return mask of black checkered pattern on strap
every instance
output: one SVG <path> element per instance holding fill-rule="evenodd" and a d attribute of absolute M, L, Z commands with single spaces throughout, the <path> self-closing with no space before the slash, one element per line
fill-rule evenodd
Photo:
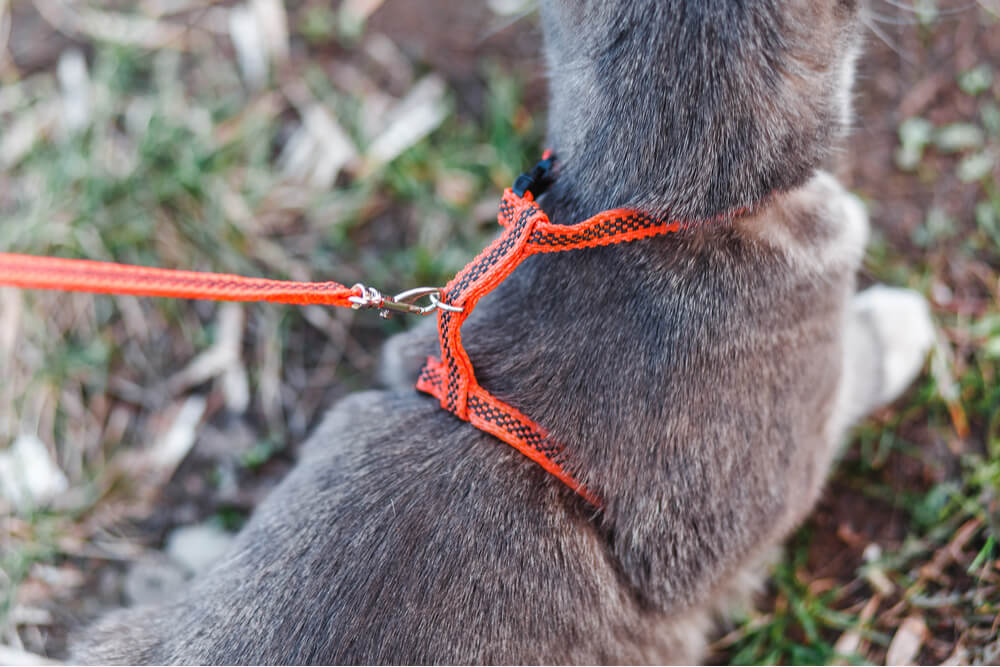
<path fill-rule="evenodd" d="M 483 277 L 492 267 L 501 261 L 514 250 L 520 240 L 521 232 L 535 214 L 539 212 L 538 207 L 533 205 L 524 209 L 512 226 L 500 238 L 500 243 L 485 256 L 477 259 L 473 265 L 467 266 L 457 278 L 457 283 L 448 286 L 447 291 L 448 302 L 457 305 L 463 305 L 466 290 L 470 289 L 476 281 Z"/>
<path fill-rule="evenodd" d="M 484 420 L 498 426 L 546 456 L 550 460 L 556 463 L 561 463 L 560 458 L 564 449 L 547 438 L 535 428 L 526 423 L 510 412 L 503 410 L 500 406 L 483 403 L 476 395 L 470 395 L 468 401 L 469 412 Z"/>
<path fill-rule="evenodd" d="M 542 246 L 550 246 L 555 247 L 576 245 L 632 232 L 662 225 L 662 221 L 652 217 L 635 213 L 624 214 L 613 217 L 601 223 L 575 233 L 569 234 L 552 233 L 546 230 L 536 229 L 529 238 L 529 243 Z"/>

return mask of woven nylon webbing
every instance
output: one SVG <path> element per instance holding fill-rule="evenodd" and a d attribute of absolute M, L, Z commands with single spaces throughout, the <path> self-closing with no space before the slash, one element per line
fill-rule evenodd
<path fill-rule="evenodd" d="M 0 253 L 0 284 L 23 288 L 112 294 L 233 301 L 264 301 L 300 305 L 314 304 L 347 307 L 352 307 L 351 297 L 360 297 L 362 293 L 358 287 L 349 287 L 333 282 L 301 282 L 242 277 L 236 275 L 173 270 L 96 261 Z"/>
<path fill-rule="evenodd" d="M 460 313 L 438 311 L 438 323 L 441 352 L 441 359 L 429 358 L 418 379 L 417 388 L 438 398 L 443 408 L 511 445 L 563 482 L 597 507 L 601 506 L 600 499 L 566 471 L 564 446 L 550 440 L 545 430 L 524 414 L 494 396 L 478 384 L 471 362 L 462 345 L 461 326 L 483 296 L 495 288 L 528 256 L 538 253 L 591 248 L 676 232 L 687 225 L 681 222 L 664 222 L 634 210 L 618 209 L 603 212 L 585 221 L 569 226 L 552 224 L 535 202 L 530 187 L 539 183 L 525 175 L 515 184 L 522 192 L 506 189 L 499 209 L 498 222 L 505 228 L 502 234 L 458 274 L 444 289 L 441 300 L 463 309 Z M 537 167 L 531 174 L 548 172 Z"/>

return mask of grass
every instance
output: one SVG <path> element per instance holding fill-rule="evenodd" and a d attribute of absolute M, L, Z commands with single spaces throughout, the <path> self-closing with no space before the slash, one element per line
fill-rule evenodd
<path fill-rule="evenodd" d="M 184 49 L 130 47 L 127 39 L 87 39 L 89 100 L 86 122 L 70 128 L 55 60 L 31 74 L 0 68 L 0 250 L 299 279 L 364 280 L 389 292 L 418 284 L 443 284 L 490 236 L 498 193 L 540 153 L 543 121 L 525 92 L 531 81 L 502 62 L 482 62 L 474 81 L 484 97 L 471 113 L 451 83 L 438 101 L 444 120 L 382 164 L 366 160 L 378 137 L 380 65 L 365 56 L 365 24 L 308 1 L 291 11 L 289 23 L 303 46 L 288 62 L 273 62 L 270 77 L 258 90 L 247 85 L 230 42 L 219 36 L 188 41 Z M 942 337 L 937 360 L 906 397 L 856 428 L 818 513 L 789 542 L 758 605 L 717 644 L 717 660 L 734 663 L 877 663 L 902 646 L 902 628 L 921 627 L 915 660 L 997 659 L 1000 532 L 1000 188 L 996 186 L 1000 151 L 1000 77 L 986 55 L 952 73 L 947 105 L 894 120 L 885 176 L 907 192 L 932 191 L 917 223 L 906 229 L 878 207 L 886 192 L 863 192 L 875 212 L 877 233 L 866 261 L 865 280 L 911 286 L 931 296 Z M 40 508 L 0 507 L 0 644 L 58 656 L 66 626 L 98 609 L 97 573 L 120 579 L 123 565 L 158 547 L 167 531 L 178 523 L 208 520 L 236 530 L 330 402 L 370 383 L 378 343 L 405 324 L 345 312 L 252 305 L 240 308 L 236 350 L 198 376 L 192 360 L 226 346 L 229 314 L 213 303 L 0 291 L 0 451 L 26 432 L 37 435 L 68 480 L 68 489 Z M 324 151 L 310 135 L 312 158 L 296 164 L 286 151 L 302 133 L 311 104 L 323 107 L 358 151 L 333 178 L 314 184 Z M 206 398 L 184 458 L 157 465 L 158 449 L 192 393 Z M 930 51 L 937 32 L 950 30 L 950 14 L 923 12 L 913 37 Z M 418 84 L 426 68 L 405 55 L 412 67 L 402 94 Z M 995 31 L 997 20 L 981 9 L 982 26 Z M 168 509 L 190 505 L 194 514 L 177 517 Z M 837 503 L 857 498 L 852 510 Z"/>

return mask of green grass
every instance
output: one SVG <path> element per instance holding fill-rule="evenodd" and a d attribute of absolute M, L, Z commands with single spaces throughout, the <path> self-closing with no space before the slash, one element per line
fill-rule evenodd
<path fill-rule="evenodd" d="M 837 659 L 851 664 L 863 664 L 863 659 L 855 655 L 839 655 L 830 639 L 847 630 L 857 628 L 858 616 L 837 610 L 837 590 L 816 592 L 809 585 L 808 575 L 804 574 L 810 531 L 803 528 L 788 544 L 786 558 L 774 568 L 771 581 L 774 596 L 773 609 L 770 613 L 756 613 L 745 619 L 740 637 L 726 647 L 730 664 L 829 664 Z M 864 636 L 885 642 L 885 638 L 877 633 L 865 631 Z"/>

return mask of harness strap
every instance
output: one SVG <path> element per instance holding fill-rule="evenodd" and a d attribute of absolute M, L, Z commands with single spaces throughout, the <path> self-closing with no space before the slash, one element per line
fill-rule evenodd
<path fill-rule="evenodd" d="M 481 298 L 494 289 L 527 257 L 534 254 L 590 248 L 631 241 L 678 231 L 690 225 L 679 221 L 664 222 L 637 211 L 626 209 L 608 210 L 575 225 L 554 225 L 535 202 L 533 191 L 540 195 L 552 180 L 553 158 L 546 156 L 532 171 L 519 177 L 514 186 L 504 192 L 497 219 L 504 231 L 445 287 L 441 296 L 443 302 L 456 307 L 460 312 L 438 309 L 438 326 L 441 349 L 440 359 L 429 358 L 418 379 L 417 389 L 437 397 L 442 407 L 461 419 L 509 444 L 571 488 L 597 508 L 602 506 L 600 498 L 566 471 L 565 447 L 552 441 L 543 427 L 478 384 L 470 359 L 462 344 L 461 327 Z"/>

